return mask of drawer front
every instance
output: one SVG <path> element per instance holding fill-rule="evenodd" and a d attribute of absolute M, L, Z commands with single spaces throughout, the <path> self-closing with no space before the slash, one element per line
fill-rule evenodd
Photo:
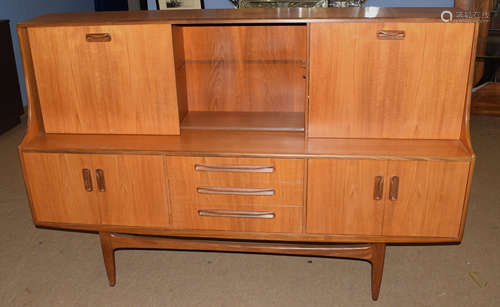
<path fill-rule="evenodd" d="M 262 206 L 246 205 L 185 205 L 177 204 L 173 206 L 173 224 L 174 228 L 210 230 L 220 230 L 250 232 L 302 232 L 302 212 L 303 208 L 300 206 L 278 206 L 266 205 Z"/>
<path fill-rule="evenodd" d="M 258 158 L 254 159 L 242 158 L 209 158 L 187 157 L 167 157 L 167 164 L 172 204 L 176 205 L 190 203 L 209 205 L 232 204 L 246 204 L 297 205 L 303 205 L 303 194 L 304 160 L 298 159 L 276 159 Z"/>

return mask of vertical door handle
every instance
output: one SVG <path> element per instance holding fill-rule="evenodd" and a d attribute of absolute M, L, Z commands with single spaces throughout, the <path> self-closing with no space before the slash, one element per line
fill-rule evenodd
<path fill-rule="evenodd" d="M 96 169 L 96 176 L 98 191 L 101 192 L 105 192 L 105 182 L 104 171 L 101 169 Z"/>
<path fill-rule="evenodd" d="M 392 176 L 390 180 L 390 187 L 389 198 L 391 201 L 395 201 L 398 199 L 399 181 L 399 177 L 397 176 Z"/>
<path fill-rule="evenodd" d="M 383 176 L 377 176 L 375 177 L 374 194 L 374 200 L 381 200 L 383 196 L 383 188 L 384 180 Z"/>
<path fill-rule="evenodd" d="M 92 192 L 93 189 L 91 175 L 90 170 L 86 168 L 85 168 L 83 169 L 82 170 L 82 175 L 83 179 L 84 187 L 87 192 Z"/>

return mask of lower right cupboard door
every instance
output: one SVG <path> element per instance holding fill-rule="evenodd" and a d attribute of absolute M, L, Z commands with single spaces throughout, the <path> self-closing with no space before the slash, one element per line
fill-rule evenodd
<path fill-rule="evenodd" d="M 415 236 L 438 237 L 458 237 L 463 213 L 470 163 L 466 162 L 426 161 L 390 161 L 388 165 L 387 178 L 389 191 L 386 195 L 383 224 L 383 235 L 390 236 Z"/>

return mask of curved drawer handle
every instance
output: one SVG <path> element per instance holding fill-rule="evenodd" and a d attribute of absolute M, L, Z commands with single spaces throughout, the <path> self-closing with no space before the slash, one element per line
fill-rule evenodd
<path fill-rule="evenodd" d="M 87 33 L 86 36 L 86 41 L 89 42 L 110 42 L 111 40 L 111 34 L 109 33 Z"/>
<path fill-rule="evenodd" d="M 198 214 L 201 216 L 214 217 L 226 217 L 247 218 L 274 219 L 275 217 L 275 213 L 271 211 L 247 211 L 235 210 L 213 209 L 206 209 L 202 210 L 198 210 Z"/>
<path fill-rule="evenodd" d="M 238 172 L 261 173 L 269 173 L 274 172 L 275 169 L 273 164 L 263 165 L 245 165 L 223 164 L 195 164 L 195 170 L 198 171 L 226 172 Z"/>
<path fill-rule="evenodd" d="M 259 196 L 272 196 L 275 194 L 275 190 L 271 188 L 245 188 L 223 187 L 198 187 L 196 192 L 203 194 L 212 194 L 235 195 Z"/>
<path fill-rule="evenodd" d="M 399 30 L 378 30 L 376 33 L 376 35 L 377 39 L 386 40 L 404 40 L 405 38 L 405 31 Z"/>

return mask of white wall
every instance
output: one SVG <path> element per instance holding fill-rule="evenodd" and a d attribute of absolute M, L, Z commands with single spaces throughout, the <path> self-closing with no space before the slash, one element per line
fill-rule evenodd
<path fill-rule="evenodd" d="M 24 77 L 18 43 L 16 28 L 17 23 L 46 13 L 67 12 L 90 11 L 94 11 L 94 0 L 0 0 L 0 19 L 9 19 L 10 23 L 16 61 L 21 88 L 24 106 L 27 104 L 26 94 L 24 81 Z"/>

